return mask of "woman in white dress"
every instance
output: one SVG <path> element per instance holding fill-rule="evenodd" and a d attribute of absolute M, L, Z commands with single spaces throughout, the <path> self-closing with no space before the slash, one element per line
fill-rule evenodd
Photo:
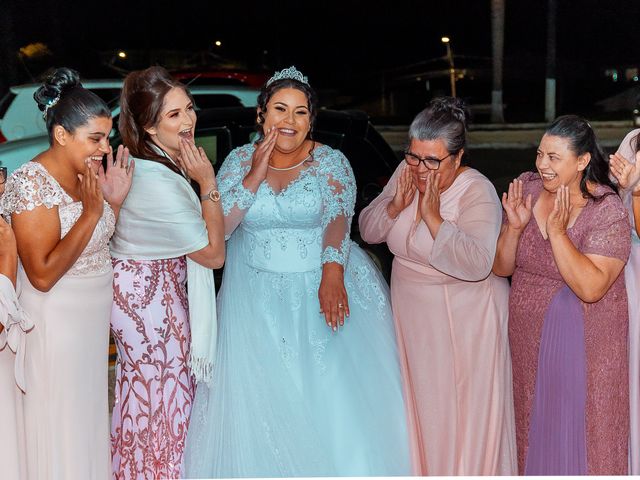
<path fill-rule="evenodd" d="M 10 227 L 0 214 L 0 406 L 0 463 L 3 477 L 19 480 L 26 478 L 26 473 L 22 403 L 24 385 L 24 351 L 25 331 L 31 327 L 30 322 L 18 303 L 15 290 L 17 267 L 17 257 L 15 237 Z M 3 175 L 0 179 L 0 198 L 3 194 L 5 178 Z"/>
<path fill-rule="evenodd" d="M 77 72 L 63 68 L 58 70 L 35 92 L 34 97 L 43 113 L 50 140 L 50 147 L 14 172 L 8 180 L 2 203 L 4 214 L 9 216 L 15 235 L 20 263 L 17 274 L 21 305 L 34 322 L 34 328 L 26 335 L 25 380 L 28 390 L 24 402 L 27 472 L 29 479 L 46 480 L 106 480 L 110 475 L 107 376 L 109 325 L 112 297 L 112 270 L 108 242 L 114 230 L 117 213 L 131 183 L 131 169 L 127 164 L 128 153 L 120 148 L 114 163 L 108 139 L 112 126 L 110 111 L 101 99 L 81 86 Z M 107 172 L 103 168 L 103 155 L 107 155 Z"/>

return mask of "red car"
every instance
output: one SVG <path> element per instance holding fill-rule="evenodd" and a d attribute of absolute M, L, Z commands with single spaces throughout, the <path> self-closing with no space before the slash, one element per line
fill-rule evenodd
<path fill-rule="evenodd" d="M 269 74 L 265 72 L 252 72 L 232 70 L 181 70 L 171 72 L 175 78 L 188 85 L 197 85 L 201 84 L 214 85 L 243 85 L 258 88 L 262 87 L 269 77 Z"/>

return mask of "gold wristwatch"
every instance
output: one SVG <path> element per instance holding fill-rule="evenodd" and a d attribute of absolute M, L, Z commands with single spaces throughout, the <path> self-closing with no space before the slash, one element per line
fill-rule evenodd
<path fill-rule="evenodd" d="M 215 203 L 219 201 L 221 197 L 220 193 L 216 188 L 212 188 L 207 194 L 203 195 L 200 196 L 200 200 L 203 201 L 208 199 Z"/>

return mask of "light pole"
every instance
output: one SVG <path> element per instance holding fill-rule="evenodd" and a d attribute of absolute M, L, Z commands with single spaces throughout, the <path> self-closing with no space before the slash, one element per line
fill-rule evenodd
<path fill-rule="evenodd" d="M 451 93 L 451 97 L 456 97 L 456 86 L 455 69 L 452 49 L 451 45 L 451 41 L 449 37 L 445 36 L 441 38 L 442 43 L 446 44 L 448 62 L 449 64 L 449 70 Z"/>

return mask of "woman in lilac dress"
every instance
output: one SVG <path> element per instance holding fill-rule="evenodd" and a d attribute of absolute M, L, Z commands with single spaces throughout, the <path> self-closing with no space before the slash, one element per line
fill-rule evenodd
<path fill-rule="evenodd" d="M 557 119 L 547 130 L 538 147 L 535 172 L 524 173 L 509 186 L 509 192 L 503 195 L 504 221 L 498 242 L 494 273 L 504 276 L 513 275 L 510 299 L 509 333 L 512 358 L 519 472 L 528 475 L 626 474 L 629 424 L 627 340 L 628 311 L 623 269 L 630 252 L 630 227 L 626 211 L 608 175 L 608 165 L 591 127 L 586 120 L 576 116 L 564 116 Z"/>
<path fill-rule="evenodd" d="M 114 270 L 114 298 L 111 325 L 118 349 L 115 393 L 111 437 L 113 473 L 115 478 L 173 478 L 182 476 L 182 459 L 195 385 L 193 379 L 206 381 L 210 378 L 215 347 L 215 296 L 212 269 L 220 267 L 224 260 L 224 226 L 214 172 L 202 149 L 198 150 L 193 144 L 196 118 L 192 99 L 185 87 L 175 81 L 162 67 L 153 67 L 146 70 L 133 72 L 125 78 L 121 99 L 120 130 L 124 142 L 136 158 L 137 166 L 130 195 L 122 207 L 119 222 L 111 244 Z M 194 192 L 188 178 L 199 184 L 201 197 Z"/>

